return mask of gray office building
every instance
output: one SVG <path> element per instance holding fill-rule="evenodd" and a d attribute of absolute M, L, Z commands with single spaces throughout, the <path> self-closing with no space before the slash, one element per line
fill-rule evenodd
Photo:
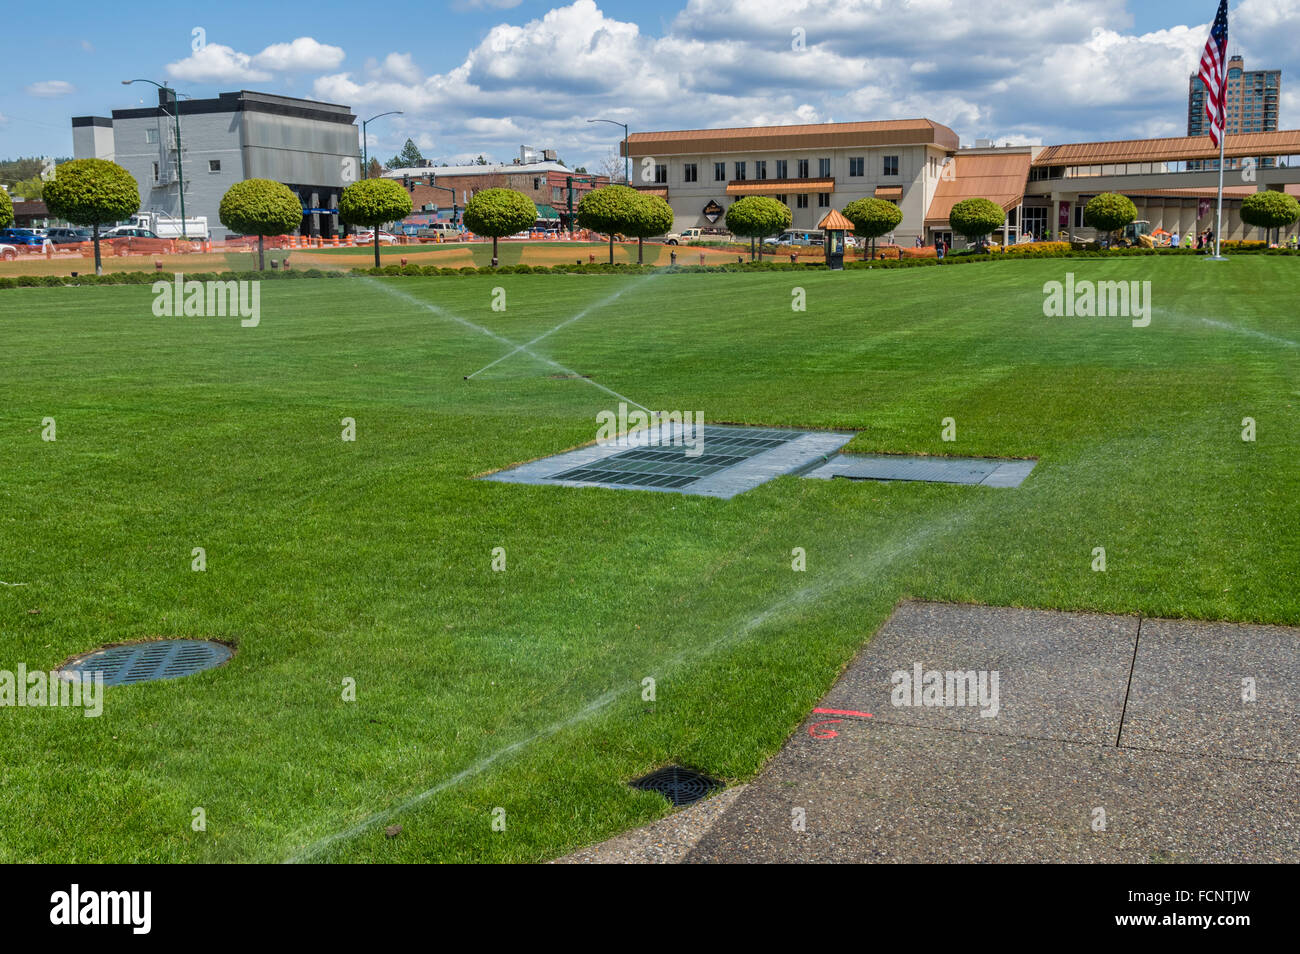
<path fill-rule="evenodd" d="M 179 100 L 181 153 L 186 217 L 206 216 L 213 239 L 223 239 L 230 233 L 218 219 L 219 202 L 232 184 L 250 178 L 265 178 L 284 183 L 297 193 L 305 209 L 335 209 L 343 188 L 359 176 L 359 133 L 350 107 L 256 92 L 240 91 L 208 99 Z M 141 211 L 180 216 L 176 160 L 176 100 L 160 89 L 158 106 L 114 110 L 111 117 L 73 117 L 74 157 L 110 159 L 125 167 L 136 179 L 141 193 Z M 315 212 L 303 216 L 301 234 L 332 236 L 338 229 L 337 215 Z"/>

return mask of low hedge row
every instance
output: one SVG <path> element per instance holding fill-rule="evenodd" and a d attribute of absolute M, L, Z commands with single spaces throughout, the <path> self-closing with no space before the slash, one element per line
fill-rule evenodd
<path fill-rule="evenodd" d="M 407 264 L 357 269 L 348 272 L 318 269 L 230 272 L 184 273 L 185 279 L 202 281 L 261 280 L 288 280 L 314 278 L 337 278 L 353 275 L 386 277 L 483 276 L 518 274 L 614 274 L 697 273 L 826 270 L 824 262 L 786 262 L 765 260 L 761 262 L 730 263 L 721 265 L 688 265 L 660 266 L 625 264 L 563 264 L 552 266 L 509 265 L 495 268 L 466 266 L 458 268 Z M 942 258 L 914 258 L 844 262 L 845 270 L 941 267 L 980 262 L 1034 259 L 1090 259 L 1139 256 L 1178 256 L 1204 254 L 1193 249 L 1153 249 L 1139 248 L 1092 251 L 1073 248 L 1064 243 L 1038 243 L 1038 248 L 978 253 L 963 251 Z M 102 275 L 0 277 L 0 288 L 102 285 L 152 285 L 155 281 L 172 281 L 172 272 L 121 272 Z M 1232 251 L 1236 254 L 1261 254 L 1292 257 L 1300 256 L 1300 250 L 1265 248 L 1262 243 L 1243 243 Z"/>
<path fill-rule="evenodd" d="M 0 289 L 20 287 L 44 287 L 106 285 L 151 285 L 158 281 L 173 281 L 174 272 L 145 271 L 107 273 L 103 275 L 85 274 L 74 276 L 26 276 L 0 277 Z M 255 280 L 283 280 L 343 277 L 348 273 L 342 271 L 315 269 L 300 270 L 201 272 L 183 272 L 185 280 L 210 281 Z"/>

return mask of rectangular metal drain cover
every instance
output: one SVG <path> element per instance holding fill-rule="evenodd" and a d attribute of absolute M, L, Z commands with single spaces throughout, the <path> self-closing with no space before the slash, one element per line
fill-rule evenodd
<path fill-rule="evenodd" d="M 939 482 L 997 487 L 1015 487 L 1020 485 L 1037 464 L 1036 460 L 1018 460 L 917 456 L 841 454 L 804 475 L 809 478 L 824 479 L 842 478 L 856 480 Z"/>
<path fill-rule="evenodd" d="M 701 428 L 699 451 L 694 457 L 681 442 L 680 424 L 643 431 L 642 446 L 622 444 L 596 445 L 536 461 L 490 475 L 483 479 L 503 482 L 661 491 L 729 498 L 782 475 L 793 473 L 825 460 L 851 439 L 852 434 L 711 425 Z"/>

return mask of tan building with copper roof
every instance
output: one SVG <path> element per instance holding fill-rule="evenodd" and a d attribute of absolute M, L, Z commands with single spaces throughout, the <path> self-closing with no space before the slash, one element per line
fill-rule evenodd
<path fill-rule="evenodd" d="M 927 119 L 902 120 L 635 133 L 628 140 L 634 186 L 666 197 L 676 215 L 674 230 L 724 224 L 725 209 L 739 197 L 756 194 L 775 197 L 791 207 L 794 229 L 811 231 L 832 210 L 842 210 L 852 200 L 871 195 L 896 202 L 904 216 L 892 239 L 899 244 L 942 239 L 958 247 L 965 243 L 951 232 L 947 217 L 955 203 L 971 197 L 989 198 L 1005 210 L 1005 233 L 1013 243 L 1023 237 L 1093 240 L 1097 234 L 1083 223 L 1083 209 L 1089 199 L 1105 191 L 1129 195 L 1152 228 L 1188 235 L 1213 226 L 1218 154 L 1207 136 L 1114 141 L 1041 146 L 961 147 L 953 130 Z M 1266 189 L 1300 192 L 1300 129 L 1226 136 L 1224 239 L 1261 238 L 1262 234 L 1240 222 L 1240 201 L 1251 192 Z"/>
<path fill-rule="evenodd" d="M 951 129 L 928 119 L 899 120 L 632 133 L 627 142 L 632 161 L 632 186 L 664 196 L 675 211 L 674 230 L 723 224 L 726 208 L 740 197 L 757 194 L 775 197 L 791 208 L 794 229 L 814 229 L 831 209 L 841 210 L 850 202 L 870 195 L 895 202 L 903 212 L 903 221 L 895 232 L 895 241 L 909 243 L 924 232 L 924 219 L 936 189 L 944 163 L 959 147 L 958 137 Z"/>

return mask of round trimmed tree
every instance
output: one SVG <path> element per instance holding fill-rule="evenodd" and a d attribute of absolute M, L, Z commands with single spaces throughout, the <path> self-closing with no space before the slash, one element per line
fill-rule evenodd
<path fill-rule="evenodd" d="M 875 239 L 892 231 L 901 223 L 903 216 L 898 206 L 887 200 L 868 197 L 853 201 L 844 207 L 843 215 L 854 224 L 854 235 L 871 240 L 870 256 L 874 259 Z M 864 259 L 867 255 L 867 251 L 864 247 Z"/>
<path fill-rule="evenodd" d="M 733 234 L 751 238 L 751 261 L 753 257 L 756 241 L 791 228 L 792 218 L 791 210 L 783 203 L 773 198 L 764 196 L 748 196 L 737 201 L 727 210 L 725 219 L 727 227 Z M 761 262 L 761 243 L 758 247 L 758 257 Z"/>
<path fill-rule="evenodd" d="M 588 192 L 579 203 L 576 216 L 578 224 L 583 228 L 607 234 L 609 242 L 609 263 L 614 264 L 614 234 L 633 235 L 636 224 L 642 216 L 643 195 L 635 189 L 622 185 L 610 185 Z"/>
<path fill-rule="evenodd" d="M 125 220 L 139 210 L 140 198 L 137 182 L 126 169 L 110 161 L 99 159 L 77 159 L 56 166 L 54 178 L 44 184 L 43 199 L 50 214 L 78 225 L 92 226 L 95 272 L 102 275 L 99 226 Z"/>
<path fill-rule="evenodd" d="M 971 245 L 982 246 L 987 236 L 1006 222 L 1006 215 L 1001 206 L 985 198 L 970 198 L 957 203 L 952 208 L 949 215 L 949 223 L 953 230 L 964 237 Z"/>
<path fill-rule="evenodd" d="M 0 188 L 0 228 L 10 226 L 14 220 L 13 205 L 8 193 L 4 190 Z"/>
<path fill-rule="evenodd" d="M 402 185 L 393 179 L 381 178 L 367 178 L 353 183 L 344 189 L 339 201 L 339 220 L 351 226 L 365 226 L 373 229 L 375 268 L 380 267 L 379 239 L 379 229 L 381 225 L 403 219 L 411 213 L 413 205 L 410 195 Z"/>
<path fill-rule="evenodd" d="M 303 215 L 301 203 L 296 194 L 285 185 L 271 180 L 254 178 L 235 183 L 225 194 L 219 205 L 219 218 L 224 226 L 239 234 L 258 236 L 258 258 L 259 270 L 264 270 L 264 236 L 285 234 L 300 226 Z"/>
<path fill-rule="evenodd" d="M 1286 228 L 1300 219 L 1300 204 L 1289 194 L 1277 191 L 1269 190 L 1253 193 L 1243 200 L 1240 213 L 1242 221 L 1249 225 L 1266 230 L 1266 241 L 1270 230 Z"/>
<path fill-rule="evenodd" d="M 476 234 L 491 236 L 493 241 L 492 265 L 498 265 L 498 241 L 500 237 L 514 234 L 535 224 L 538 215 L 535 203 L 529 198 L 516 190 L 505 188 L 488 188 L 471 195 L 463 211 L 462 220 L 467 228 Z"/>
<path fill-rule="evenodd" d="M 674 215 L 670 205 L 661 197 L 646 193 L 640 193 L 641 205 L 639 216 L 630 224 L 626 233 L 638 239 L 638 264 L 643 264 L 643 243 L 645 238 L 664 234 L 672 228 Z"/>
<path fill-rule="evenodd" d="M 1113 242 L 1117 232 L 1137 219 L 1137 209 L 1132 200 L 1122 194 L 1112 193 L 1103 193 L 1092 198 L 1085 206 L 1083 216 L 1085 224 L 1099 231 L 1109 233 Z"/>

